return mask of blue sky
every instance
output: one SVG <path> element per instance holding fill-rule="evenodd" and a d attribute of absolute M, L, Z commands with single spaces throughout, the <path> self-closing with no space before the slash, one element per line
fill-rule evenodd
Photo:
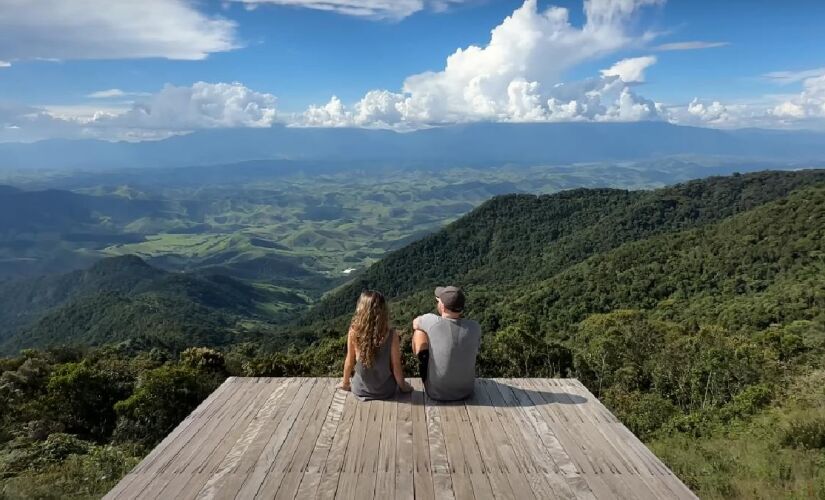
<path fill-rule="evenodd" d="M 153 139 L 200 128 L 273 125 L 382 127 L 403 129 L 475 120 L 520 121 L 623 121 L 658 119 L 681 124 L 716 127 L 825 128 L 825 46 L 821 34 L 825 2 L 809 0 L 779 2 L 768 0 L 605 0 L 575 1 L 435 0 L 236 0 L 219 2 L 176 0 L 129 2 L 45 0 L 36 4 L 0 0 L 0 141 L 66 137 L 99 137 L 107 139 Z M 463 51 L 450 67 L 446 61 L 459 50 Z M 501 35 L 491 40 L 494 28 Z"/>

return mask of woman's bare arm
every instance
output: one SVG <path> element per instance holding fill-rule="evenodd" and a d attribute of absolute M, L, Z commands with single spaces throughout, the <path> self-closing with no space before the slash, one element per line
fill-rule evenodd
<path fill-rule="evenodd" d="M 404 377 L 400 349 L 400 341 L 397 332 L 393 332 L 392 336 L 391 355 L 391 366 L 393 374 L 398 386 L 402 392 L 410 392 L 412 388 Z"/>
<path fill-rule="evenodd" d="M 350 379 L 354 371 L 356 360 L 356 351 L 354 335 L 351 329 L 349 330 L 347 336 L 347 351 L 344 363 L 344 368 L 342 382 L 339 387 L 344 390 L 350 391 Z"/>

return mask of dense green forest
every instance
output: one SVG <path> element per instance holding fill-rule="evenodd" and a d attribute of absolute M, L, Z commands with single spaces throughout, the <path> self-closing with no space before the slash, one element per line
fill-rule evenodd
<path fill-rule="evenodd" d="M 703 179 L 651 191 L 577 189 L 550 195 L 507 195 L 494 198 L 444 229 L 393 252 L 328 295 L 293 323 L 277 326 L 261 322 L 261 288 L 208 276 L 164 273 L 136 260 L 108 261 L 116 267 L 146 266 L 141 278 L 105 293 L 90 293 L 75 274 L 69 295 L 43 294 L 36 285 L 25 295 L 44 304 L 31 332 L 21 337 L 33 348 L 0 360 L 0 497 L 84 498 L 102 494 L 228 375 L 338 375 L 343 357 L 345 324 L 361 289 L 376 288 L 391 296 L 393 321 L 408 336 L 411 318 L 433 308 L 431 286 L 449 281 L 467 288 L 468 315 L 481 321 L 485 333 L 478 369 L 483 376 L 577 376 L 702 498 L 823 498 L 825 492 L 825 170 L 792 172 L 768 172 Z M 117 312 L 121 302 L 151 310 L 159 322 L 107 324 L 90 313 L 99 307 L 85 301 L 102 301 Z M 173 320 L 179 306 L 158 297 L 173 297 L 192 306 L 192 329 L 202 320 L 200 337 Z M 96 348 L 60 346 L 61 337 L 97 344 Z M 406 349 L 407 374 L 416 375 Z M 200 348 L 185 349 L 188 335 Z M 146 303 L 154 297 L 167 308 Z M 132 318 L 151 316 L 138 309 Z"/>

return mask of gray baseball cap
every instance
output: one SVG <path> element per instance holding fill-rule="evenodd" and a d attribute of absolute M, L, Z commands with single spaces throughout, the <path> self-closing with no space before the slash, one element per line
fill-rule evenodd
<path fill-rule="evenodd" d="M 459 287 L 451 286 L 435 287 L 435 297 L 441 300 L 442 304 L 451 311 L 458 312 L 462 312 L 465 306 L 465 296 L 463 292 Z"/>

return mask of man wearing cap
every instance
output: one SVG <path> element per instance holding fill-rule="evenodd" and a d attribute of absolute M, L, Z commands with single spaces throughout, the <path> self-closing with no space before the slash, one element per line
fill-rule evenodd
<path fill-rule="evenodd" d="M 471 395 L 474 387 L 476 359 L 480 345 L 481 337 L 480 325 L 476 322 L 462 317 L 465 304 L 465 295 L 460 288 L 454 286 L 436 287 L 435 292 L 438 314 L 425 314 L 416 318 L 413 322 L 413 335 L 412 342 L 413 352 L 419 360 L 419 369 L 427 393 L 432 399 L 446 401 L 461 400 Z"/>

